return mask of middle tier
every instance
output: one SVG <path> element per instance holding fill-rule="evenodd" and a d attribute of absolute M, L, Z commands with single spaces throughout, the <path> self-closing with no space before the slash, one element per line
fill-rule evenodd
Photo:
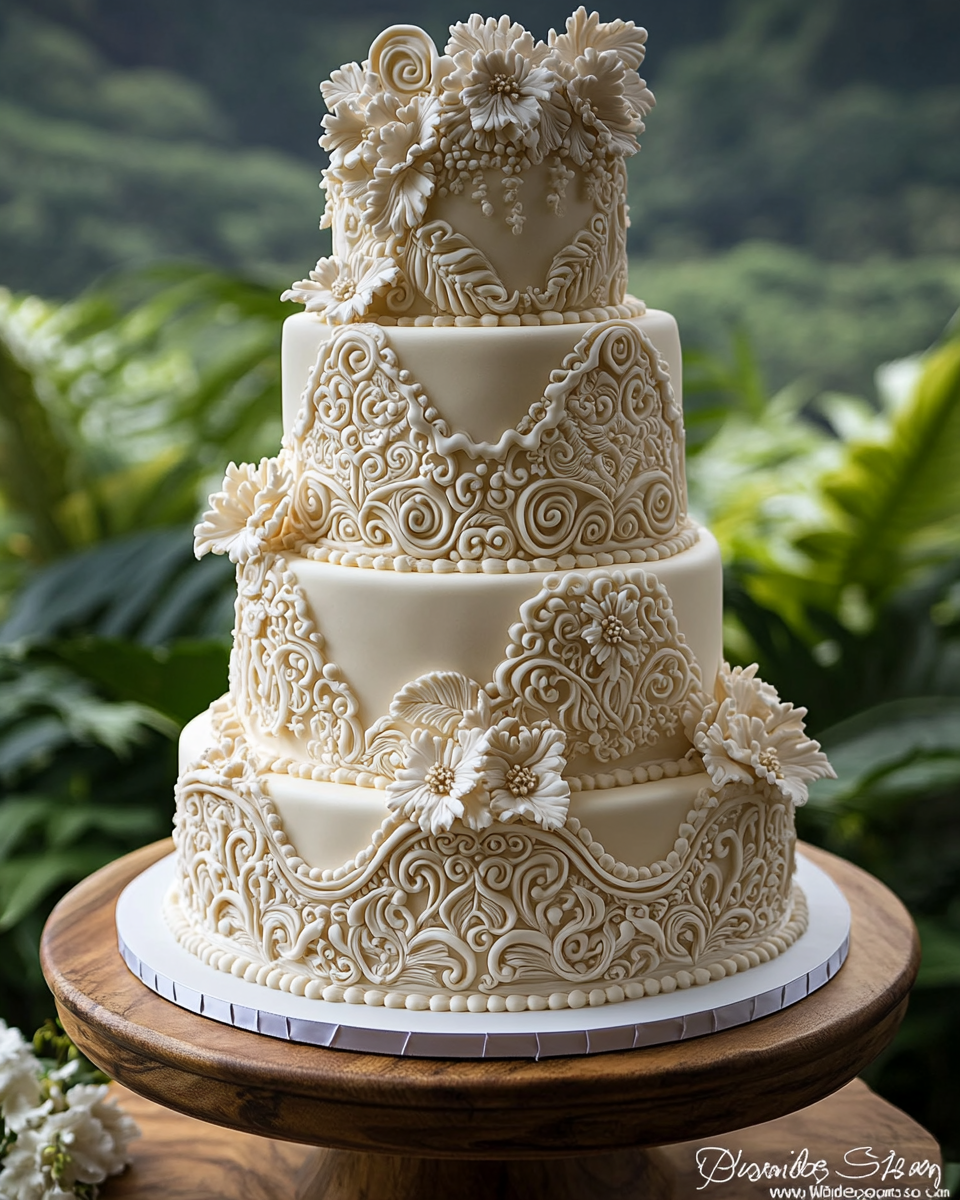
<path fill-rule="evenodd" d="M 652 564 L 599 567 L 587 571 L 465 574 L 418 573 L 352 568 L 293 555 L 268 554 L 241 567 L 231 688 L 247 737 L 276 772 L 381 787 L 391 778 L 397 761 L 397 737 L 409 733 L 409 715 L 431 706 L 500 706 L 530 723 L 547 719 L 566 735 L 567 777 L 585 787 L 625 784 L 643 763 L 680 761 L 690 748 L 682 729 L 682 709 L 694 690 L 712 685 L 722 658 L 722 574 L 719 548 L 709 532 L 700 528 L 693 547 Z"/>
<path fill-rule="evenodd" d="M 401 569 L 433 563 L 447 568 L 493 560 L 530 564 L 541 571 L 565 565 L 593 566 L 611 555 L 634 562 L 662 559 L 692 544 L 686 509 L 679 343 L 674 321 L 667 313 L 649 312 L 639 316 L 575 324 L 501 327 L 329 326 L 306 313 L 285 322 L 283 350 L 285 445 L 282 464 L 292 491 L 285 544 L 311 548 L 314 555 L 374 559 Z"/>

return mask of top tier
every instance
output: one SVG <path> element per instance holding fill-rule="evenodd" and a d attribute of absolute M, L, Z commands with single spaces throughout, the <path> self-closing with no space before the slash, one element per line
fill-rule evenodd
<path fill-rule="evenodd" d="M 626 157 L 640 149 L 636 138 L 655 100 L 636 71 L 643 59 L 646 31 L 627 21 L 604 23 L 581 7 L 567 22 L 565 31 L 538 43 L 520 24 L 476 16 L 453 26 L 443 56 L 423 29 L 406 25 L 391 26 L 376 38 L 364 63 L 344 65 L 320 86 L 328 108 L 321 145 L 331 154 L 323 183 L 328 197 L 322 226 L 332 228 L 333 255 L 285 294 L 333 325 L 358 321 L 447 323 L 458 318 L 518 318 L 525 324 L 539 323 L 542 315 L 591 311 L 601 320 L 626 301 Z"/>

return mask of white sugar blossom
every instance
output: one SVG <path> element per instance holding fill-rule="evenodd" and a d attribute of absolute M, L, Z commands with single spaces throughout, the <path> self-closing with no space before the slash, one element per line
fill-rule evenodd
<path fill-rule="evenodd" d="M 336 178 L 359 170 L 368 174 L 372 173 L 378 160 L 380 131 L 387 125 L 397 120 L 401 102 L 390 93 L 379 93 L 362 105 L 360 99 L 344 99 L 334 111 L 323 118 L 322 124 L 326 132 L 320 139 L 320 145 L 331 154 L 331 172 Z"/>
<path fill-rule="evenodd" d="M 622 666 L 637 667 L 645 647 L 645 638 L 638 619 L 639 592 L 632 584 L 619 590 L 611 590 L 599 596 L 591 595 L 582 602 L 581 611 L 590 619 L 581 630 L 581 636 L 588 646 L 592 655 L 605 676 L 615 683 L 619 680 Z"/>
<path fill-rule="evenodd" d="M 704 696 L 688 705 L 683 716 L 687 736 L 702 756 L 705 768 L 717 788 L 733 783 L 766 785 L 797 805 L 803 805 L 808 797 L 808 782 L 822 777 L 835 778 L 835 774 L 818 743 L 805 735 L 803 719 L 807 710 L 782 701 L 776 691 L 756 677 L 757 665 L 732 669 L 725 663 L 717 677 L 713 697 Z"/>
<path fill-rule="evenodd" d="M 473 130 L 494 134 L 513 142 L 540 123 L 541 103 L 550 100 L 557 79 L 551 72 L 534 65 L 514 50 L 495 50 L 485 53 L 477 52 L 473 57 L 469 71 L 461 75 L 459 71 L 450 79 L 461 84 L 461 100 L 468 110 Z"/>
<path fill-rule="evenodd" d="M 418 96 L 398 112 L 397 120 L 389 123 L 380 130 L 378 160 L 368 189 L 365 213 L 376 237 L 386 237 L 391 233 L 400 237 L 420 222 L 436 186 L 434 167 L 430 159 L 438 145 L 439 102 L 436 97 Z"/>
<path fill-rule="evenodd" d="M 0 1196 L 7 1200 L 71 1200 L 78 1185 L 97 1185 L 123 1170 L 130 1163 L 129 1142 L 140 1134 L 135 1123 L 107 1098 L 108 1085 L 78 1085 L 20 1116 L 16 1125 L 16 1138 L 0 1170 Z"/>
<path fill-rule="evenodd" d="M 536 823 L 549 830 L 559 828 L 565 823 L 571 790 L 561 774 L 565 767 L 565 734 L 545 722 L 528 729 L 515 718 L 504 718 L 486 733 L 483 748 L 483 774 L 493 813 L 502 820 L 509 821 L 521 817 Z"/>
<path fill-rule="evenodd" d="M 0 1114 L 6 1116 L 37 1105 L 40 1095 L 40 1067 L 31 1047 L 25 1040 L 19 1030 L 9 1027 L 0 1018 Z"/>
<path fill-rule="evenodd" d="M 378 88 L 379 82 L 375 74 L 368 69 L 367 64 L 362 66 L 354 62 L 342 66 L 331 73 L 330 79 L 320 84 L 320 90 L 327 108 L 333 111 L 344 101 L 357 102 L 363 107 Z"/>
<path fill-rule="evenodd" d="M 436 834 L 448 830 L 455 819 L 465 817 L 465 800 L 480 782 L 482 729 L 459 730 L 457 739 L 436 736 L 427 730 L 414 730 L 406 750 L 404 764 L 386 789 L 389 808 L 418 822 L 422 829 Z"/>
<path fill-rule="evenodd" d="M 513 23 L 508 16 L 485 19 L 474 13 L 467 21 L 450 26 L 450 38 L 446 47 L 446 54 L 456 59 L 465 54 L 470 61 L 476 53 L 488 53 L 492 51 L 514 51 L 535 63 L 543 57 L 547 48 L 541 43 L 535 44 L 532 35 L 518 23 Z"/>
<path fill-rule="evenodd" d="M 564 34 L 558 34 L 552 30 L 547 41 L 551 50 L 560 61 L 574 65 L 577 59 L 591 49 L 601 53 L 605 51 L 615 51 L 627 67 L 636 69 L 644 59 L 647 31 L 630 21 L 617 20 L 607 23 L 601 22 L 596 11 L 588 14 L 586 8 L 582 6 L 567 19 Z"/>
<path fill-rule="evenodd" d="M 228 466 L 222 490 L 209 498 L 210 507 L 195 528 L 195 552 L 198 559 L 209 552 L 228 555 L 231 561 L 242 564 L 261 552 L 279 536 L 290 504 L 291 479 L 278 460 L 264 458 L 258 467 L 246 463 L 239 466 L 233 463 Z"/>
<path fill-rule="evenodd" d="M 575 73 L 567 84 L 567 96 L 577 117 L 570 129 L 570 156 L 583 166 L 592 155 L 598 143 L 622 155 L 629 156 L 638 150 L 636 135 L 641 126 L 639 115 L 626 101 L 625 90 L 626 69 L 619 55 L 613 51 L 598 52 L 591 48 L 576 60 Z"/>
<path fill-rule="evenodd" d="M 281 295 L 281 300 L 292 300 L 305 305 L 306 311 L 320 314 L 330 324 L 348 324 L 363 317 L 370 308 L 374 296 L 392 285 L 399 275 L 399 266 L 389 257 L 375 259 L 361 255 L 351 262 L 334 257 L 319 260 L 307 279 L 299 281 Z"/>

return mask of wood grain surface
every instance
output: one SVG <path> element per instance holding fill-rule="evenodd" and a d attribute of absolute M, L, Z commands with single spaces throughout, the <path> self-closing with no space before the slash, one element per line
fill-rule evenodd
<path fill-rule="evenodd" d="M 172 1111 L 115 1085 L 116 1098 L 139 1125 L 143 1135 L 134 1145 L 134 1164 L 124 1175 L 109 1182 L 103 1200 L 323 1200 L 442 1200 L 636 1200 L 694 1197 L 704 1182 L 695 1165 L 702 1142 L 685 1142 L 654 1151 L 628 1150 L 571 1160 L 457 1161 L 446 1159 L 399 1160 L 391 1156 L 309 1148 L 211 1126 Z M 844 1183 L 833 1170 L 852 1147 L 872 1146 L 879 1159 L 892 1150 L 906 1162 L 942 1165 L 936 1143 L 919 1125 L 855 1080 L 832 1096 L 794 1114 L 709 1140 L 711 1145 L 742 1153 L 743 1161 L 787 1163 L 805 1146 L 814 1159 L 825 1158 L 831 1166 L 830 1186 Z M 769 1200 L 770 1181 L 741 1179 L 712 1183 L 706 1193 L 720 1200 Z M 875 1177 L 863 1182 L 878 1186 Z"/>
<path fill-rule="evenodd" d="M 154 994 L 129 972 L 116 950 L 115 900 L 128 881 L 172 848 L 166 840 L 112 863 L 79 885 L 55 908 L 44 933 L 40 956 L 65 1027 L 81 1048 L 111 1076 L 142 1095 L 188 1115 L 268 1137 L 352 1150 L 425 1157 L 514 1158 L 571 1155 L 699 1138 L 778 1117 L 828 1096 L 850 1080 L 890 1042 L 902 1017 L 920 956 L 915 928 L 902 905 L 885 887 L 856 867 L 810 847 L 804 852 L 833 877 L 850 901 L 853 919 L 849 959 L 831 984 L 786 1010 L 739 1028 L 664 1046 L 576 1058 L 464 1061 L 389 1057 L 328 1050 L 276 1040 L 219 1024 L 177 1007 Z"/>

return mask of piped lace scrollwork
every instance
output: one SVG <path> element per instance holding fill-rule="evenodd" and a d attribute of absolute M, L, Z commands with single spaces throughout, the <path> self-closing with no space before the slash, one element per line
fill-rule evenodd
<path fill-rule="evenodd" d="M 363 714 L 343 672 L 329 659 L 317 620 L 299 583 L 281 555 L 266 554 L 239 567 L 235 642 L 231 662 L 231 693 L 245 727 L 275 753 L 272 770 L 297 770 L 297 763 L 309 764 L 311 777 L 395 788 L 399 772 L 410 769 L 411 740 L 419 729 L 428 739 L 439 739 L 435 769 L 454 769 L 470 730 L 494 731 L 507 720 L 519 723 L 513 736 L 539 740 L 546 725 L 563 738 L 560 754 L 602 764 L 624 760 L 636 750 L 664 744 L 677 732 L 684 706 L 696 705 L 702 687 L 701 672 L 679 629 L 668 593 L 656 577 L 639 568 L 548 576 L 509 631 L 504 656 L 492 679 L 478 682 L 452 671 L 428 672 L 399 691 L 388 714 Z M 474 820 L 482 821 L 487 808 L 473 806 Z M 417 755 L 435 751 L 424 741 Z"/>
<path fill-rule="evenodd" d="M 167 915 L 185 946 L 216 967 L 269 986 L 328 1000 L 480 1011 L 603 1003 L 703 983 L 776 956 L 797 938 L 805 926 L 805 905 L 792 882 L 794 835 L 791 806 L 769 788 L 703 787 L 667 859 L 639 869 L 616 861 L 573 819 L 554 830 L 526 822 L 471 830 L 458 821 L 436 834 L 398 815 L 388 818 L 367 849 L 337 871 L 318 871 L 298 857 L 259 782 L 262 771 L 228 718 L 221 721 L 220 742 L 180 778 L 175 836 L 180 867 Z"/>
<path fill-rule="evenodd" d="M 611 320 L 588 330 L 517 427 L 505 431 L 496 443 L 473 442 L 467 433 L 451 430 L 422 388 L 402 368 L 385 332 L 371 325 L 339 329 L 327 344 L 309 382 L 288 450 L 297 474 L 285 537 L 287 543 L 376 556 L 459 561 L 512 560 L 555 562 L 562 557 L 668 552 L 687 531 L 682 418 L 663 362 L 645 335 L 631 322 Z"/>

